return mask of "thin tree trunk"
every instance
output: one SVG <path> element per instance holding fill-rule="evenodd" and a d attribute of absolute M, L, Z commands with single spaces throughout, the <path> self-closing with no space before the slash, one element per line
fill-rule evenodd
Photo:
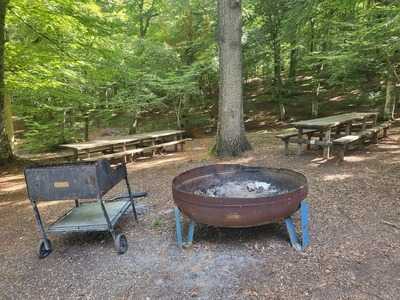
<path fill-rule="evenodd" d="M 316 118 L 317 116 L 318 118 L 319 112 L 319 103 L 317 99 L 313 99 L 312 102 L 312 117 Z"/>
<path fill-rule="evenodd" d="M 273 43 L 274 61 L 274 84 L 280 94 L 282 87 L 282 79 L 281 74 L 282 70 L 281 55 L 281 45 L 280 40 L 278 35 L 276 34 L 273 39 Z"/>
<path fill-rule="evenodd" d="M 282 121 L 286 119 L 286 111 L 284 103 L 282 101 L 282 96 L 283 86 L 281 72 L 282 72 L 281 51 L 281 44 L 280 39 L 278 33 L 275 33 L 273 39 L 274 62 L 274 96 L 277 101 L 278 101 L 280 110 L 280 120 L 283 120 Z"/>
<path fill-rule="evenodd" d="M 84 137 L 85 141 L 88 141 L 89 139 L 89 114 L 86 114 L 84 118 L 84 122 L 85 126 L 84 131 Z"/>
<path fill-rule="evenodd" d="M 319 96 L 321 88 L 321 83 L 319 79 L 318 84 L 316 90 L 316 95 L 312 100 L 312 117 L 317 118 L 319 114 Z"/>
<path fill-rule="evenodd" d="M 64 110 L 63 113 L 62 131 L 61 134 L 61 142 L 62 144 L 66 142 L 66 135 L 65 135 L 67 124 L 67 110 Z"/>
<path fill-rule="evenodd" d="M 321 65 L 317 71 L 318 73 L 317 72 L 318 79 L 317 84 L 315 97 L 312 100 L 312 107 L 311 109 L 312 117 L 316 118 L 319 114 L 319 98 L 322 86 L 321 81 L 321 73 L 323 72 L 324 68 L 324 64 L 321 64 Z"/>
<path fill-rule="evenodd" d="M 12 117 L 12 110 L 11 97 L 7 95 L 5 96 L 4 109 L 4 119 L 5 129 L 7 133 L 7 135 L 10 141 L 10 145 L 12 152 L 14 149 L 14 127 Z"/>
<path fill-rule="evenodd" d="M 6 99 L 5 78 L 5 22 L 8 0 L 1 0 L 0 3 L 0 164 L 4 164 L 4 163 L 13 159 L 13 155 L 11 138 L 7 129 L 7 127 L 11 127 L 7 123 L 7 112 L 11 113 L 10 107 L 11 103 Z M 9 120 L 8 123 L 12 122 L 12 120 Z"/>
<path fill-rule="evenodd" d="M 386 83 L 386 99 L 384 109 L 384 119 L 386 120 L 390 120 L 394 119 L 395 103 L 396 103 L 395 98 L 395 87 L 394 83 L 392 79 L 388 79 Z"/>
<path fill-rule="evenodd" d="M 175 109 L 176 123 L 177 129 L 182 129 L 182 116 L 183 104 L 184 106 L 182 97 L 179 97 L 178 103 L 175 105 Z"/>
<path fill-rule="evenodd" d="M 138 119 L 138 114 L 135 112 L 133 112 L 132 115 L 131 125 L 129 129 L 129 134 L 135 134 L 137 133 Z"/>
<path fill-rule="evenodd" d="M 313 53 L 315 49 L 315 24 L 314 19 L 311 18 L 310 21 L 310 52 Z"/>
<path fill-rule="evenodd" d="M 292 48 L 290 51 L 290 58 L 289 69 L 288 78 L 290 83 L 293 84 L 295 81 L 296 77 L 296 73 L 298 57 L 298 49 L 296 48 L 294 43 L 292 44 Z"/>
<path fill-rule="evenodd" d="M 219 101 L 219 116 L 218 129 L 215 148 L 216 155 L 220 157 L 229 156 L 235 156 L 239 155 L 245 151 L 250 150 L 251 146 L 246 138 L 243 117 L 243 87 L 241 37 L 242 33 L 241 10 L 241 0 L 218 0 L 219 57 L 220 78 Z"/>
<path fill-rule="evenodd" d="M 286 119 L 286 109 L 284 103 L 280 102 L 279 104 L 280 112 L 280 120 L 282 121 Z"/>

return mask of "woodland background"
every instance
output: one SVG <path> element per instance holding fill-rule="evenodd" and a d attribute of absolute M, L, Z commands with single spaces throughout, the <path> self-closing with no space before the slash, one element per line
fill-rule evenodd
<path fill-rule="evenodd" d="M 53 150 L 61 143 L 85 140 L 102 127 L 123 134 L 167 128 L 184 128 L 194 135 L 212 132 L 216 127 L 218 108 L 218 83 L 217 2 L 208 0 L 12 0 L 8 5 L 5 29 L 5 119 L 9 137 L 16 136 L 16 147 L 21 151 L 37 152 Z M 258 126 L 273 127 L 295 119 L 302 119 L 346 111 L 380 110 L 382 118 L 393 118 L 399 97 L 400 71 L 400 2 L 385 0 L 247 0 L 243 2 L 243 57 L 245 88 L 244 106 L 246 127 L 250 129 Z"/>

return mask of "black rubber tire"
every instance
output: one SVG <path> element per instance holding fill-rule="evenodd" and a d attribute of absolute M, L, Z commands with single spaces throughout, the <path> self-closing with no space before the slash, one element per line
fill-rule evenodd
<path fill-rule="evenodd" d="M 53 249 L 52 250 L 52 246 L 50 240 L 47 239 L 47 243 L 49 244 L 50 248 L 48 249 L 46 249 L 45 240 L 43 239 L 41 239 L 38 246 L 38 257 L 41 259 L 45 258 L 50 255 Z"/>
<path fill-rule="evenodd" d="M 123 234 L 117 234 L 114 241 L 115 247 L 116 250 L 118 254 L 125 254 L 128 249 L 128 244 L 126 236 Z"/>

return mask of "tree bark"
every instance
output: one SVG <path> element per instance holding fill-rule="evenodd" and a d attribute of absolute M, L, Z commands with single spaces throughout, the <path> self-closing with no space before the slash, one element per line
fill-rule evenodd
<path fill-rule="evenodd" d="M 298 49 L 295 42 L 292 42 L 290 53 L 290 58 L 289 67 L 288 78 L 290 83 L 292 84 L 295 82 L 296 76 L 297 65 L 298 57 Z"/>
<path fill-rule="evenodd" d="M 315 97 L 313 97 L 312 102 L 312 117 L 317 118 L 319 114 L 319 98 L 321 87 L 321 82 L 322 81 L 318 80 Z"/>
<path fill-rule="evenodd" d="M 1 0 L 0 3 L 0 164 L 3 164 L 13 159 L 13 155 L 11 138 L 7 129 L 7 116 L 8 116 L 7 112 L 10 112 L 10 102 L 6 99 L 5 76 L 5 41 L 6 43 L 5 34 L 5 22 L 8 0 Z M 9 120 L 9 124 L 13 120 Z"/>
<path fill-rule="evenodd" d="M 317 99 L 313 99 L 312 102 L 312 117 L 316 118 L 317 116 L 318 118 L 319 112 L 319 103 Z"/>
<path fill-rule="evenodd" d="M 242 33 L 241 10 L 241 0 L 218 0 L 219 57 L 220 78 L 219 99 L 219 117 L 215 151 L 216 155 L 220 157 L 231 156 L 237 156 L 252 148 L 246 137 L 245 132 L 243 114 L 243 85 L 242 62 L 241 39 Z"/>
<path fill-rule="evenodd" d="M 133 112 L 132 114 L 132 118 L 131 125 L 129 129 L 129 134 L 135 134 L 137 133 L 138 121 L 138 116 L 137 112 Z"/>
<path fill-rule="evenodd" d="M 273 36 L 273 42 L 274 62 L 274 82 L 275 88 L 278 90 L 279 94 L 282 88 L 282 79 L 281 74 L 282 70 L 281 55 L 281 45 L 280 38 L 277 34 Z"/>
<path fill-rule="evenodd" d="M 286 119 L 286 110 L 285 106 L 283 102 L 280 102 L 279 104 L 280 116 L 280 120 L 282 121 Z"/>
<path fill-rule="evenodd" d="M 181 115 L 182 117 L 183 102 L 182 97 L 179 97 L 178 102 L 175 106 L 174 109 L 175 109 L 176 121 L 177 128 L 178 130 L 182 129 L 182 120 Z"/>
<path fill-rule="evenodd" d="M 147 11 L 145 8 L 145 2 L 144 0 L 140 0 L 138 3 L 139 17 L 139 37 L 143 40 L 146 36 L 150 26 L 151 20 L 158 15 L 155 10 L 155 4 L 156 6 L 155 0 L 152 1 L 149 9 Z"/>
<path fill-rule="evenodd" d="M 84 139 L 85 141 L 89 141 L 89 125 L 90 121 L 89 114 L 86 114 L 84 117 L 84 126 L 85 124 L 84 131 Z"/>
<path fill-rule="evenodd" d="M 393 80 L 389 78 L 386 83 L 386 99 L 384 109 L 384 119 L 387 120 L 392 120 L 394 119 L 395 105 L 396 101 L 395 98 L 395 87 L 394 82 Z"/>
<path fill-rule="evenodd" d="M 67 110 L 64 110 L 63 113 L 63 120 L 61 128 L 61 139 L 60 143 L 64 144 L 66 141 L 66 136 L 67 120 Z"/>
<path fill-rule="evenodd" d="M 282 101 L 283 84 L 281 75 L 282 69 L 281 45 L 280 35 L 279 32 L 279 28 L 280 24 L 278 23 L 273 31 L 272 38 L 272 44 L 274 59 L 274 88 L 273 90 L 275 99 L 278 101 L 280 110 L 280 120 L 282 121 L 286 119 L 286 111 L 284 103 Z"/>
<path fill-rule="evenodd" d="M 315 22 L 313 18 L 311 18 L 310 21 L 310 53 L 313 53 L 315 49 Z"/>

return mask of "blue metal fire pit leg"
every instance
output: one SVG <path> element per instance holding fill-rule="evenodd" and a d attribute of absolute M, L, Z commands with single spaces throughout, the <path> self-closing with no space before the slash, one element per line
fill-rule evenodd
<path fill-rule="evenodd" d="M 295 225 L 293 221 L 292 217 L 289 217 L 285 219 L 285 223 L 289 234 L 290 241 L 292 245 L 297 251 L 301 251 L 302 249 L 297 236 Z"/>
<path fill-rule="evenodd" d="M 176 230 L 176 235 L 177 243 L 179 247 L 182 247 L 183 243 L 182 233 L 182 229 L 181 220 L 180 221 L 181 214 L 179 209 L 175 207 L 174 211 L 175 211 Z"/>
<path fill-rule="evenodd" d="M 303 201 L 301 204 L 300 210 L 301 220 L 302 240 L 302 250 L 304 250 L 310 244 L 309 229 L 309 205 L 307 201 Z"/>
<path fill-rule="evenodd" d="M 309 233 L 308 229 L 309 211 L 309 205 L 305 200 L 301 202 L 300 209 L 301 225 L 302 237 L 302 241 L 300 242 L 297 235 L 295 225 L 291 216 L 285 219 L 285 223 L 289 234 L 290 241 L 293 247 L 298 251 L 303 251 L 310 243 Z"/>
<path fill-rule="evenodd" d="M 176 235 L 177 243 L 179 247 L 188 247 L 192 245 L 194 236 L 194 232 L 196 223 L 192 220 L 190 220 L 188 231 L 187 242 L 183 242 L 183 232 L 181 220 L 181 213 L 179 209 L 180 208 L 175 207 L 174 209 L 175 213 L 176 231 Z"/>
<path fill-rule="evenodd" d="M 190 220 L 189 228 L 188 233 L 188 237 L 187 246 L 191 246 L 193 242 L 194 232 L 196 223 L 194 221 Z"/>

